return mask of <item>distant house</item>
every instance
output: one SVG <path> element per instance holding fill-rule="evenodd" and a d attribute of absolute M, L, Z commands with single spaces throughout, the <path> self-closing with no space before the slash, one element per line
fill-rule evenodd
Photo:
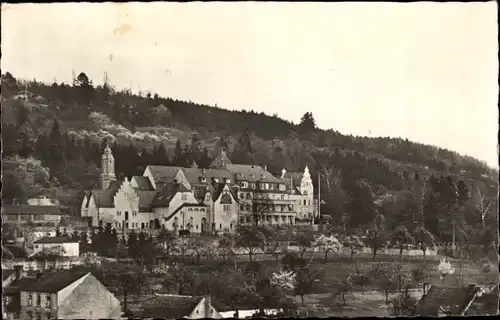
<path fill-rule="evenodd" d="M 222 318 L 212 305 L 210 297 L 196 296 L 187 296 L 175 295 L 159 294 L 141 304 L 140 308 L 134 314 L 134 316 L 142 318 L 157 318 L 178 319 L 182 318 L 195 319 L 209 318 L 216 319 Z"/>
<path fill-rule="evenodd" d="M 40 239 L 33 242 L 34 250 L 33 254 L 35 255 L 46 250 L 62 248 L 61 253 L 62 256 L 72 257 L 79 256 L 79 242 L 63 236 L 58 237 L 44 237 Z"/>
<path fill-rule="evenodd" d="M 7 319 L 40 319 L 44 320 L 55 319 L 119 319 L 121 312 L 120 303 L 106 287 L 89 272 L 85 273 L 69 271 L 60 271 L 56 273 L 44 274 L 37 277 L 21 277 L 13 282 L 10 286 L 3 288 L 4 294 L 5 313 Z"/>
<path fill-rule="evenodd" d="M 60 206 L 54 205 L 40 205 L 18 204 L 2 205 L 2 218 L 5 223 L 24 224 L 29 223 L 40 224 L 44 224 L 48 223 L 53 224 L 60 224 L 61 218 L 64 214 Z"/>
<path fill-rule="evenodd" d="M 471 285 L 466 287 L 445 287 L 426 284 L 424 286 L 424 294 L 418 304 L 417 309 L 418 316 L 434 317 L 443 316 L 464 316 L 467 312 L 469 308 L 473 303 L 475 299 L 483 294 L 483 290 L 479 287 L 475 285 Z"/>
<path fill-rule="evenodd" d="M 26 201 L 28 205 L 29 205 L 36 206 L 34 205 L 41 206 L 57 206 L 59 205 L 59 201 L 57 199 L 53 199 L 49 198 L 46 196 L 39 196 L 41 197 L 31 198 Z"/>

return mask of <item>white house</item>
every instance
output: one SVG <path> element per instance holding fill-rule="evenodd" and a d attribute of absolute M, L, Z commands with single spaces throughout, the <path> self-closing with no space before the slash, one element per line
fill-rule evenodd
<path fill-rule="evenodd" d="M 79 242 L 71 239 L 67 237 L 44 237 L 33 242 L 34 249 L 33 254 L 35 255 L 43 251 L 53 252 L 62 256 L 73 257 L 79 256 Z"/>

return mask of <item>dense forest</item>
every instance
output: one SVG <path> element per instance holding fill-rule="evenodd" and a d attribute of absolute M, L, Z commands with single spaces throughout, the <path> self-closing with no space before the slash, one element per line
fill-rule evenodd
<path fill-rule="evenodd" d="M 101 152 L 108 143 L 116 159 L 116 171 L 119 176 L 140 175 L 147 164 L 190 166 L 195 162 L 200 167 L 206 167 L 219 150 L 225 149 L 234 163 L 265 165 L 270 172 L 279 176 L 282 168 L 292 171 L 302 170 L 308 164 L 316 187 L 321 176 L 322 213 L 331 215 L 333 223 L 348 228 L 358 228 L 372 222 L 377 215 L 383 215 L 388 226 L 394 227 L 404 225 L 409 229 L 422 225 L 441 241 L 451 241 L 450 224 L 456 225 L 459 237 L 481 241 L 486 229 L 490 232 L 496 232 L 496 220 L 498 171 L 490 168 L 479 160 L 440 148 L 415 143 L 399 138 L 373 138 L 345 135 L 333 130 L 321 130 L 316 127 L 313 114 L 307 111 L 297 125 L 281 118 L 251 111 L 229 111 L 217 107 L 176 100 L 149 93 L 132 94 L 129 90 L 116 91 L 107 81 L 96 87 L 83 71 L 71 84 L 57 83 L 50 84 L 17 79 L 7 71 L 2 77 L 3 202 L 22 202 L 30 197 L 45 193 L 56 194 L 64 203 L 78 207 L 82 191 L 94 187 L 98 181 Z"/>

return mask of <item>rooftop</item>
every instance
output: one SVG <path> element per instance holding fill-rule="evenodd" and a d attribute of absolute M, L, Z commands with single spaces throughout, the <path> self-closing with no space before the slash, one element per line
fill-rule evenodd
<path fill-rule="evenodd" d="M 178 319 L 189 316 L 195 307 L 196 307 L 204 297 L 198 296 L 163 295 L 156 295 L 156 296 L 142 303 L 140 307 L 140 316 L 143 318 L 165 318 L 165 317 Z"/>
<path fill-rule="evenodd" d="M 53 273 L 48 273 L 42 274 L 40 278 L 32 278 L 28 277 L 18 280 L 16 284 L 19 288 L 19 291 L 30 292 L 35 292 L 56 293 L 68 286 L 79 279 L 89 274 L 89 272 L 73 271 L 63 271 L 59 270 Z"/>
<path fill-rule="evenodd" d="M 79 241 L 75 240 L 70 239 L 72 238 L 61 236 L 57 237 L 44 237 L 40 239 L 33 242 L 34 243 L 44 243 L 48 244 L 55 243 L 79 243 L 77 242 Z"/>
<path fill-rule="evenodd" d="M 438 316 L 443 312 L 449 315 L 459 315 L 467 309 L 469 305 L 469 303 L 473 301 L 479 288 L 474 285 L 463 287 L 445 287 L 432 285 L 427 294 L 423 296 L 418 305 L 417 309 L 419 316 Z"/>
<path fill-rule="evenodd" d="M 6 204 L 2 206 L 2 213 L 7 214 L 44 214 L 59 215 L 63 214 L 61 211 L 61 207 L 53 205 L 49 206 L 39 205 L 15 204 Z"/>

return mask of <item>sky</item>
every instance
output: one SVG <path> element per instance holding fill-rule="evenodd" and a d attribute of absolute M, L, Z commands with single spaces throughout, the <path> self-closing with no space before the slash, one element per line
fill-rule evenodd
<path fill-rule="evenodd" d="M 446 148 L 483 160 L 491 166 L 498 167 L 498 32 L 496 3 L 434 3 L 428 2 L 406 3 L 324 3 L 193 2 L 189 3 L 19 4 L 2 5 L 2 72 L 9 71 L 16 77 L 41 81 L 71 83 L 72 71 L 85 72 L 96 84 L 102 84 L 106 71 L 111 84 L 118 89 L 131 87 L 133 92 L 144 91 L 157 92 L 162 96 L 212 105 L 232 110 L 251 110 L 273 114 L 297 123 L 305 112 L 312 112 L 319 127 L 360 136 L 393 136 Z"/>

